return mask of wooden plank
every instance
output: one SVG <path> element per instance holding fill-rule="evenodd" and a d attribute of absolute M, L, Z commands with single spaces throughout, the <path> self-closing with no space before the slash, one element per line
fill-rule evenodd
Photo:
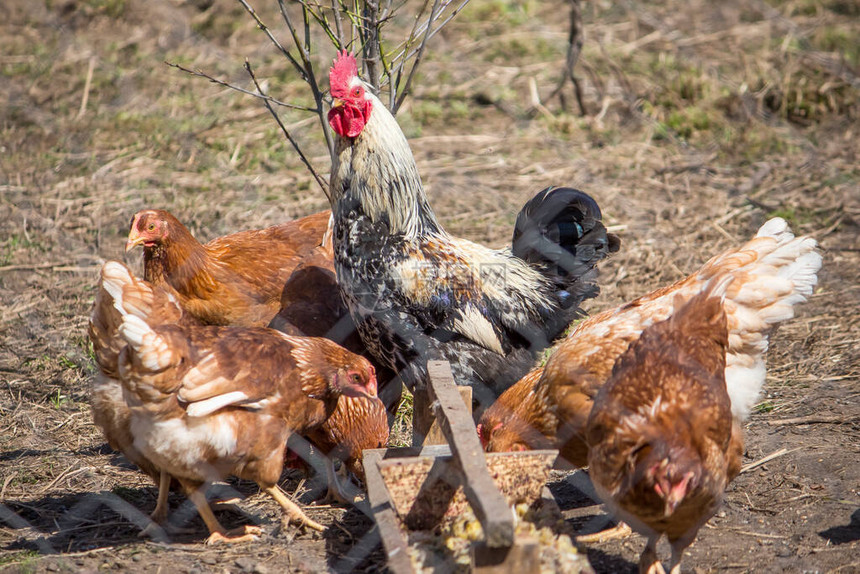
<path fill-rule="evenodd" d="M 428 391 L 424 390 L 419 390 L 413 396 L 413 446 L 448 445 L 434 412 L 431 408 Z M 469 417 L 472 417 L 472 387 L 458 386 L 457 389 L 466 407 Z"/>
<path fill-rule="evenodd" d="M 488 470 L 485 456 L 478 437 L 474 423 L 457 391 L 449 364 L 445 361 L 428 361 L 429 397 L 434 404 L 434 410 L 442 431 L 450 446 L 455 462 L 463 473 L 465 495 L 483 528 L 486 544 L 493 548 L 512 546 L 514 537 L 514 519 L 508 503 L 496 486 Z"/>
<path fill-rule="evenodd" d="M 401 530 L 399 521 L 390 500 L 388 492 L 379 470 L 378 464 L 382 457 L 382 449 L 370 449 L 363 452 L 363 465 L 365 472 L 365 480 L 368 492 L 368 498 L 374 518 L 380 533 L 386 555 L 388 569 L 394 574 L 413 574 L 414 571 L 410 560 L 408 543 Z"/>
<path fill-rule="evenodd" d="M 435 416 L 431 408 L 428 390 L 425 386 L 424 388 L 416 388 L 413 393 L 412 437 L 412 447 L 420 447 L 425 443 L 425 439 L 431 427 L 435 421 Z"/>

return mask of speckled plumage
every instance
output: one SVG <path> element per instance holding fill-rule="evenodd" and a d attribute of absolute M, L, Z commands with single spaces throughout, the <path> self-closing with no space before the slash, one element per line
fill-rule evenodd
<path fill-rule="evenodd" d="M 608 239 L 598 211 L 588 214 L 594 233 L 593 249 L 579 259 L 581 269 L 567 275 L 561 286 L 543 261 L 530 264 L 507 249 L 495 250 L 449 235 L 441 226 L 429 204 L 408 142 L 391 114 L 355 75 L 345 77 L 337 61 L 331 76 L 333 93 L 341 94 L 329 116 L 337 135 L 335 162 L 330 185 L 333 204 L 335 265 L 344 300 L 370 353 L 399 374 L 410 389 L 424 385 L 427 359 L 440 358 L 451 362 L 456 382 L 473 386 L 475 398 L 487 405 L 531 367 L 537 355 L 577 314 L 582 300 L 597 294 L 594 265 L 618 246 Z M 366 107 L 370 110 L 360 134 L 350 137 L 344 127 Z"/>

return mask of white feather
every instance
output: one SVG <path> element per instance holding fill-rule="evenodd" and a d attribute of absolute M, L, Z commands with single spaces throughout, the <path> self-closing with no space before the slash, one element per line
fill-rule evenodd
<path fill-rule="evenodd" d="M 119 329 L 119 334 L 135 352 L 144 368 L 153 371 L 160 371 L 171 365 L 173 354 L 167 341 L 148 326 L 145 321 L 134 315 L 125 315 Z"/>
<path fill-rule="evenodd" d="M 454 320 L 452 325 L 453 330 L 484 347 L 501 355 L 504 354 L 502 346 L 491 323 L 478 311 L 472 307 L 467 307 L 461 311 L 463 316 Z"/>
<path fill-rule="evenodd" d="M 127 314 L 123 307 L 122 293 L 123 285 L 131 282 L 131 280 L 128 269 L 120 263 L 115 261 L 107 261 L 102 268 L 102 286 L 105 290 L 112 298 L 114 307 L 123 315 Z"/>
<path fill-rule="evenodd" d="M 224 394 L 200 401 L 192 403 L 187 407 L 186 412 L 189 417 L 203 417 L 211 414 L 223 408 L 246 400 L 249 398 L 247 394 L 241 391 L 235 391 Z"/>

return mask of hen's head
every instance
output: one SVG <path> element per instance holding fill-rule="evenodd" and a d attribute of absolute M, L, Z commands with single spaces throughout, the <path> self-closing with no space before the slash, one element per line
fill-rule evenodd
<path fill-rule="evenodd" d="M 375 370 L 372 364 L 365 358 L 357 355 L 353 355 L 352 360 L 347 363 L 340 366 L 337 371 L 334 380 L 333 385 L 336 391 L 348 397 L 366 397 L 364 398 L 376 397 L 377 393 L 377 382 Z"/>
<path fill-rule="evenodd" d="M 634 450 L 632 457 L 637 460 L 636 464 L 638 479 L 642 481 L 644 487 L 659 499 L 662 504 L 664 516 L 671 516 L 691 492 L 696 489 L 700 481 L 700 466 L 682 451 L 677 453 L 671 450 L 667 453 L 664 445 L 656 445 L 644 444 Z"/>
<path fill-rule="evenodd" d="M 170 224 L 169 220 L 172 219 L 166 211 L 160 210 L 142 210 L 135 214 L 132 219 L 127 241 L 126 246 L 126 251 L 129 251 L 138 245 L 142 245 L 146 248 L 152 248 L 164 244 L 170 234 Z"/>
<path fill-rule="evenodd" d="M 512 452 L 546 448 L 552 448 L 546 437 L 517 415 L 512 413 L 500 419 L 488 410 L 482 417 L 480 422 L 477 426 L 477 430 L 482 446 L 486 452 Z"/>
<path fill-rule="evenodd" d="M 333 100 L 332 107 L 328 114 L 328 120 L 333 130 L 340 136 L 344 138 L 354 138 L 359 136 L 369 119 L 372 107 L 372 101 L 365 85 L 358 76 L 357 62 L 353 55 L 344 50 L 339 53 L 330 70 L 330 89 Z"/>
<path fill-rule="evenodd" d="M 477 425 L 477 430 L 483 449 L 488 452 L 501 452 L 524 451 L 529 448 L 525 441 L 515 433 L 508 431 L 502 422 L 490 422 L 486 423 L 482 422 Z"/>

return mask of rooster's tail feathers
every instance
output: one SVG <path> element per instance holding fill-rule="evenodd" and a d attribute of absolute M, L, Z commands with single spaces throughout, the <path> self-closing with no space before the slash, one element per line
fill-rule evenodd
<path fill-rule="evenodd" d="M 618 237 L 607 232 L 601 221 L 601 212 L 597 202 L 584 192 L 568 187 L 555 188 L 551 187 L 541 191 L 525 204 L 517 217 L 513 237 L 512 253 L 527 262 L 544 266 L 554 281 L 562 285 L 570 283 L 584 275 L 609 254 L 618 250 L 620 243 Z"/>

